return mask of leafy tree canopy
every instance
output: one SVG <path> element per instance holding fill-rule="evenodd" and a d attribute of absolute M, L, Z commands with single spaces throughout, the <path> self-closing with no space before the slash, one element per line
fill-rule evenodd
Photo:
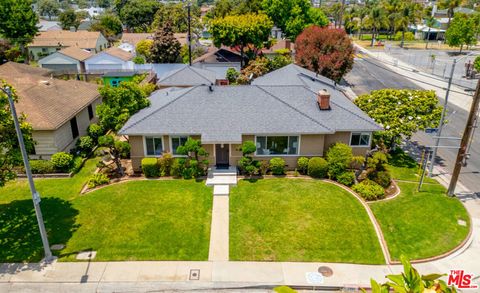
<path fill-rule="evenodd" d="M 210 22 L 210 31 L 212 35 L 215 46 L 219 47 L 223 45 L 231 47 L 234 46 L 239 46 L 243 61 L 244 51 L 247 46 L 252 46 L 255 48 L 263 48 L 266 42 L 268 41 L 273 23 L 268 16 L 262 13 L 257 14 L 251 13 L 241 15 L 232 15 L 215 19 Z"/>
<path fill-rule="evenodd" d="M 125 3 L 120 1 L 116 2 L 116 7 L 120 7 L 120 11 L 119 15 L 121 20 L 127 27 L 130 31 L 141 32 L 147 32 L 150 26 L 154 19 L 155 14 L 159 8 L 160 4 L 155 0 L 126 0 Z"/>
<path fill-rule="evenodd" d="M 0 187 L 4 186 L 7 181 L 14 179 L 16 174 L 13 170 L 14 167 L 22 164 L 22 159 L 14 124 L 14 123 L 11 113 L 7 95 L 2 91 L 0 91 Z M 28 152 L 32 151 L 34 146 L 34 142 L 32 138 L 32 126 L 26 122 L 24 115 L 19 115 L 19 120 L 25 144 Z M 18 98 L 14 89 L 11 86 L 14 101 L 17 102 Z M 4 88 L 9 85 L 2 81 L 0 81 L 0 87 Z"/>
<path fill-rule="evenodd" d="M 344 75 L 350 71 L 353 65 L 353 46 L 351 41 L 343 29 L 333 29 L 323 28 L 316 26 L 310 26 L 303 31 L 297 38 L 295 43 L 296 51 L 295 59 L 298 64 L 338 82 Z"/>
<path fill-rule="evenodd" d="M 239 15 L 249 13 L 258 13 L 262 8 L 262 0 L 216 0 L 213 8 L 207 13 L 206 17 L 207 19 L 222 18 L 228 15 Z"/>
<path fill-rule="evenodd" d="M 360 96 L 355 100 L 355 104 L 372 118 L 385 129 L 375 134 L 375 138 L 377 145 L 385 144 L 386 147 L 390 147 L 399 142 L 402 137 L 410 138 L 415 132 L 431 127 L 437 127 L 441 116 L 442 107 L 438 105 L 438 99 L 434 91 L 408 90 L 385 89 L 381 90 L 373 91 L 369 94 Z"/>
<path fill-rule="evenodd" d="M 175 63 L 180 61 L 180 55 L 181 45 L 177 39 L 174 36 L 173 32 L 169 23 L 167 22 L 155 32 L 154 41 L 151 48 L 149 57 L 149 61 L 153 63 Z"/>
<path fill-rule="evenodd" d="M 38 7 L 38 11 L 40 15 L 44 16 L 48 16 L 50 20 L 52 16 L 57 16 L 60 11 L 60 6 L 58 2 L 54 0 L 39 0 L 37 3 Z"/>
<path fill-rule="evenodd" d="M 460 53 L 462 50 L 464 45 L 473 45 L 477 43 L 476 34 L 479 28 L 475 18 L 465 15 L 467 14 L 457 13 L 451 23 L 445 34 L 446 43 L 450 46 L 460 46 Z"/>
<path fill-rule="evenodd" d="M 109 42 L 112 43 L 117 40 L 119 35 L 121 34 L 123 29 L 122 24 L 118 16 L 112 13 L 106 13 L 99 16 L 98 21 L 93 23 L 90 30 L 93 31 L 101 31 L 102 35 L 106 37 Z"/>
<path fill-rule="evenodd" d="M 38 16 L 31 8 L 32 0 L 0 0 L 0 35 L 8 39 L 12 44 L 16 44 L 23 46 L 31 42 L 38 31 L 37 22 L 38 24 Z"/>
<path fill-rule="evenodd" d="M 188 32 L 188 13 L 187 8 L 184 3 L 180 2 L 181 3 L 173 3 L 161 4 L 155 15 L 155 17 L 152 26 L 153 29 L 164 26 L 168 21 L 171 25 L 172 29 L 174 33 L 184 33 Z M 192 32 L 198 35 L 201 31 L 203 27 L 200 21 L 200 8 L 195 5 L 191 5 L 191 28 Z"/>
<path fill-rule="evenodd" d="M 80 24 L 81 20 L 74 10 L 70 8 L 60 13 L 59 18 L 60 23 L 62 27 L 62 29 L 67 30 L 71 27 L 73 27 L 77 28 Z"/>

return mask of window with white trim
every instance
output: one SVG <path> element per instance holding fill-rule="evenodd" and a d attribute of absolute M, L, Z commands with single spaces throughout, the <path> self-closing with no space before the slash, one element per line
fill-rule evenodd
<path fill-rule="evenodd" d="M 351 135 L 350 146 L 370 146 L 370 138 L 371 134 L 369 133 L 352 133 Z"/>
<path fill-rule="evenodd" d="M 179 155 L 177 151 L 177 149 L 179 146 L 183 146 L 186 142 L 188 138 L 188 136 L 173 136 L 175 137 L 171 137 L 171 142 L 172 154 L 175 155 Z"/>
<path fill-rule="evenodd" d="M 256 154 L 259 155 L 298 155 L 298 144 L 299 140 L 298 136 L 256 136 L 256 145 L 257 149 Z"/>
<path fill-rule="evenodd" d="M 160 137 L 145 137 L 146 149 L 146 154 L 149 156 L 158 156 L 162 155 L 163 151 L 163 147 L 162 138 Z"/>

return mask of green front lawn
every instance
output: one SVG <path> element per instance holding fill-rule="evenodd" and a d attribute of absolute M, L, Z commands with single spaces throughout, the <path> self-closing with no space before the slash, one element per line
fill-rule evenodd
<path fill-rule="evenodd" d="M 204 183 L 191 180 L 134 181 L 110 186 L 84 195 L 79 194 L 81 188 L 95 168 L 95 160 L 89 160 L 80 173 L 69 179 L 36 179 L 36 185 L 42 196 L 42 209 L 51 244 L 61 243 L 66 244 L 66 248 L 58 253 L 61 260 L 74 260 L 77 253 L 83 250 L 97 250 L 97 260 L 206 260 L 208 256 L 212 198 L 210 189 Z M 27 261 L 37 261 L 44 256 L 28 186 L 24 180 L 18 180 L 0 189 L 0 262 Z"/>
<path fill-rule="evenodd" d="M 376 234 L 364 208 L 353 196 L 344 190 L 332 184 L 316 180 L 288 179 L 266 179 L 255 182 L 240 181 L 237 187 L 231 188 L 230 201 L 230 260 L 259 261 L 312 261 L 362 263 L 377 264 L 384 263 L 383 257 Z"/>
<path fill-rule="evenodd" d="M 396 182 L 402 191 L 396 199 L 369 204 L 381 227 L 391 255 L 392 259 L 399 260 L 402 254 L 411 259 L 417 259 L 430 257 L 442 254 L 454 248 L 464 240 L 469 230 L 469 218 L 466 210 L 458 199 L 446 197 L 446 189 L 436 181 L 430 178 L 426 179 L 421 192 L 417 191 L 419 177 L 417 164 L 404 153 L 398 152 L 389 161 L 391 165 L 387 168 L 391 171 L 393 178 L 412 182 Z M 466 227 L 458 224 L 458 219 L 468 222 Z"/>

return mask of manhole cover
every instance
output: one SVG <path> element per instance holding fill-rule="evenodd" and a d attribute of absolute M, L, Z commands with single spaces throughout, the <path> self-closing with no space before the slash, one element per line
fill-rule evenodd
<path fill-rule="evenodd" d="M 200 269 L 191 269 L 190 271 L 189 280 L 199 280 L 200 278 Z"/>
<path fill-rule="evenodd" d="M 333 272 L 331 268 L 326 266 L 321 266 L 318 268 L 318 272 L 324 276 L 325 277 L 329 277 L 333 275 Z"/>

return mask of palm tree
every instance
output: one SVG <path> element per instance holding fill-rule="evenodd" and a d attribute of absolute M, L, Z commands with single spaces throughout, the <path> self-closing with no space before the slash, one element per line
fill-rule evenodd
<path fill-rule="evenodd" d="M 428 27 L 427 37 L 426 42 L 425 49 L 428 49 L 428 47 L 430 36 L 431 27 L 433 27 L 436 23 L 436 19 L 432 16 L 430 16 L 425 19 L 425 23 Z"/>
<path fill-rule="evenodd" d="M 394 35 L 396 31 L 395 18 L 395 14 L 399 11 L 401 2 L 399 1 L 401 0 L 383 0 L 381 4 L 385 11 L 388 16 L 389 23 L 390 27 L 390 39 L 392 39 L 392 35 Z"/>
<path fill-rule="evenodd" d="M 419 13 L 418 6 L 414 3 L 409 1 L 405 1 L 402 5 L 400 12 L 395 15 L 395 20 L 396 26 L 402 29 L 402 37 L 400 47 L 404 46 L 405 33 L 409 28 L 410 24 L 416 24 L 417 22 L 421 17 Z"/>
<path fill-rule="evenodd" d="M 441 2 L 440 0 L 439 6 L 442 8 L 447 9 L 448 22 L 447 29 L 450 25 L 451 19 L 453 18 L 454 14 L 454 9 L 458 7 L 462 4 L 463 1 L 461 0 L 442 0 Z"/>
<path fill-rule="evenodd" d="M 367 16 L 368 16 L 369 12 L 369 10 L 365 7 L 363 7 L 359 9 L 358 8 L 356 16 L 358 17 L 359 23 L 359 39 L 361 40 L 363 36 L 362 31 L 364 28 L 364 21 Z"/>
<path fill-rule="evenodd" d="M 378 33 L 380 29 L 384 27 L 388 27 L 389 23 L 384 11 L 380 6 L 376 6 L 372 8 L 371 8 L 370 12 L 365 21 L 365 25 L 370 28 L 372 29 L 372 37 L 371 46 L 373 47 L 376 34 Z"/>

